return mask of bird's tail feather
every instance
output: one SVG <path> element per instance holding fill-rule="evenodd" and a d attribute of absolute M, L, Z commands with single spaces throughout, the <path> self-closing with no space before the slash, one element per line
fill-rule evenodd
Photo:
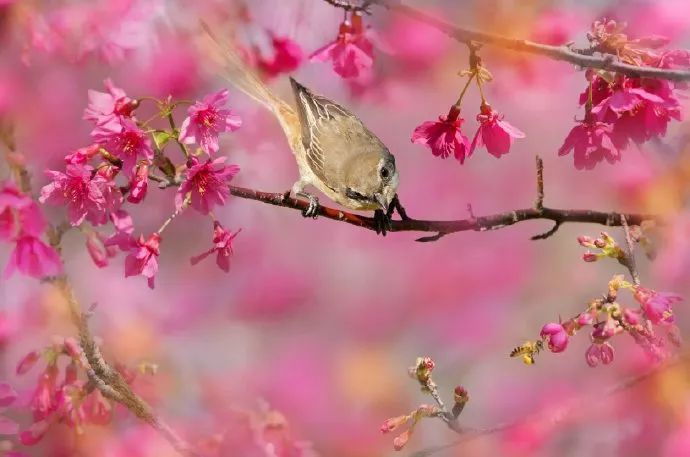
<path fill-rule="evenodd" d="M 247 65 L 230 42 L 224 42 L 213 33 L 210 28 L 204 21 L 200 21 L 201 28 L 207 36 L 215 55 L 223 70 L 223 76 L 239 89 L 265 106 L 277 116 L 285 128 L 285 122 L 296 116 L 291 106 L 274 94 Z"/>

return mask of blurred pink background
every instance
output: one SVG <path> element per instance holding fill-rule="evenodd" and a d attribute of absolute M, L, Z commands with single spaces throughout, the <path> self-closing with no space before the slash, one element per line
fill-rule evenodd
<path fill-rule="evenodd" d="M 532 221 L 495 231 L 455 233 L 433 243 L 415 243 L 416 233 L 393 233 L 386 237 L 326 219 L 304 220 L 298 212 L 233 197 L 216 215 L 228 229 L 241 229 L 228 275 L 209 261 L 190 267 L 189 258 L 208 248 L 212 229 L 208 220 L 188 210 L 164 233 L 156 289 L 150 291 L 141 277 L 124 279 L 121 256 L 105 269 L 96 269 L 83 246 L 83 236 L 74 230 L 66 236 L 66 267 L 83 305 L 98 304 L 91 324 L 110 358 L 133 366 L 144 360 L 159 364 L 158 375 L 139 378 L 134 387 L 192 443 L 220 433 L 233 434 L 232 411 L 255 408 L 263 400 L 286 415 L 293 437 L 311 442 L 320 456 L 393 456 L 392 436 L 379 433 L 380 423 L 431 401 L 405 373 L 417 356 L 430 355 L 436 362 L 435 379 L 448 402 L 456 385 L 464 385 L 471 398 L 460 420 L 464 426 L 482 428 L 558 409 L 574 399 L 585 398 L 562 423 L 552 426 L 530 421 L 511 432 L 491 435 L 437 454 L 452 456 L 690 455 L 690 367 L 682 365 L 625 392 L 597 398 L 597 394 L 646 369 L 650 364 L 628 336 L 615 339 L 615 363 L 592 369 L 583 360 L 589 336 L 579 333 L 564 354 L 541 353 L 531 368 L 507 356 L 513 347 L 537 336 L 542 324 L 579 313 L 588 301 L 604 293 L 610 276 L 626 271 L 612 262 L 584 263 L 577 235 L 597 236 L 601 226 L 567 224 L 546 241 L 530 241 L 529 237 L 552 227 L 548 221 Z M 462 165 L 453 159 L 440 160 L 409 140 L 413 127 L 448 111 L 463 84 L 456 72 L 467 67 L 467 49 L 436 31 L 375 7 L 373 16 L 364 19 L 376 33 L 374 79 L 370 86 L 355 89 L 324 64 L 305 61 L 293 75 L 302 83 L 352 109 L 394 152 L 401 179 L 399 195 L 411 217 L 422 219 L 463 219 L 470 203 L 476 216 L 532 206 L 535 198 L 535 153 L 545 160 L 546 206 L 669 214 L 672 222 L 654 263 L 637 254 L 643 286 L 690 296 L 690 223 L 686 203 L 690 164 L 687 123 L 674 123 L 662 143 L 626 151 L 620 165 L 601 164 L 593 171 L 575 171 L 571 156 L 557 157 L 557 151 L 581 110 L 576 99 L 585 86 L 584 74 L 567 65 L 485 47 L 482 58 L 495 77 L 485 93 L 491 104 L 526 134 L 500 161 L 480 149 Z M 245 120 L 241 130 L 221 137 L 221 152 L 242 169 L 232 184 L 273 192 L 286 191 L 297 178 L 297 170 L 279 125 L 269 113 L 218 77 L 212 64 L 193 45 L 197 17 L 223 18 L 231 11 L 228 2 L 150 2 L 128 26 L 107 23 L 125 18 L 103 11 L 100 26 L 120 31 L 127 58 L 40 48 L 27 31 L 28 4 L 0 1 L 0 30 L 4 35 L 0 60 L 0 113 L 15 116 L 19 149 L 28 158 L 35 186 L 46 184 L 42 169 L 60 167 L 63 155 L 89 143 L 89 125 L 81 119 L 89 89 L 102 90 L 102 80 L 109 77 L 132 97 L 151 95 L 193 99 L 229 86 L 231 108 Z M 407 2 L 462 26 L 548 41 L 581 41 L 591 21 L 607 13 L 628 21 L 635 32 L 668 34 L 678 49 L 689 44 L 687 5 L 683 1 L 639 2 L 463 2 Z M 14 376 L 15 364 L 27 351 L 48 345 L 54 335 L 69 336 L 76 333 L 51 287 L 17 276 L 0 282 L 0 307 L 2 314 L 2 376 L 19 390 L 31 391 L 36 375 Z M 167 442 L 122 410 L 108 427 L 89 427 L 82 436 L 56 425 L 38 447 L 22 449 L 30 455 L 175 456 Z M 254 24 L 296 40 L 307 54 L 334 38 L 343 13 L 319 0 L 267 0 L 249 3 Z M 151 233 L 174 211 L 174 190 L 150 188 L 146 206 L 134 207 L 138 232 Z M 452 442 L 457 437 L 438 420 L 424 420 L 402 454 Z M 473 89 L 462 102 L 468 136 L 474 133 L 480 98 Z M 677 322 L 684 336 L 690 331 L 690 315 L 684 302 L 677 306 Z M 282 97 L 291 98 L 285 74 L 270 83 Z M 85 46 L 82 28 L 60 43 Z M 47 15 L 57 6 L 38 1 L 30 6 Z M 65 29 L 80 16 L 75 10 L 64 17 Z M 60 217 L 65 211 L 47 206 L 48 215 Z M 608 231 L 622 242 L 622 229 Z M 8 248 L 0 247 L 0 258 L 7 258 Z M 632 296 L 621 300 L 632 307 Z"/>

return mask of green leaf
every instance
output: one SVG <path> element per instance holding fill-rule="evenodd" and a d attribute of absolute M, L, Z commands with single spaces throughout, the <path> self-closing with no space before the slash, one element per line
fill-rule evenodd
<path fill-rule="evenodd" d="M 170 132 L 166 131 L 157 131 L 153 133 L 153 138 L 156 145 L 159 149 L 160 149 L 164 148 L 167 143 L 173 138 Z"/>

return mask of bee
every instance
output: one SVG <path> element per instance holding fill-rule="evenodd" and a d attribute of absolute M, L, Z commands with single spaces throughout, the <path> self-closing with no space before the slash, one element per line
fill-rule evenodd
<path fill-rule="evenodd" d="M 535 363 L 534 356 L 538 354 L 543 348 L 543 343 L 542 339 L 537 341 L 528 341 L 521 345 L 516 347 L 511 351 L 510 356 L 512 358 L 516 357 L 521 356 L 523 361 L 526 365 L 531 365 Z"/>

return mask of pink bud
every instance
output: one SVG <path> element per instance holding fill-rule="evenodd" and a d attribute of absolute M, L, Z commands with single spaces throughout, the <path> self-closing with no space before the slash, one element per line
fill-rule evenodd
<path fill-rule="evenodd" d="M 27 373 L 35 364 L 40 358 L 40 354 L 36 351 L 32 351 L 26 355 L 18 364 L 16 370 L 16 374 L 21 375 Z"/>
<path fill-rule="evenodd" d="M 625 308 L 623 312 L 624 321 L 628 324 L 632 326 L 635 326 L 639 324 L 641 320 L 641 317 L 639 313 L 629 308 Z"/>
<path fill-rule="evenodd" d="M 394 430 L 404 424 L 410 419 L 410 415 L 405 415 L 387 419 L 382 425 L 380 429 L 381 433 L 388 433 Z"/>
<path fill-rule="evenodd" d="M 71 358 L 75 359 L 79 359 L 82 353 L 81 348 L 78 342 L 73 337 L 69 337 L 64 340 L 63 346 L 65 351 Z"/>
<path fill-rule="evenodd" d="M 594 246 L 600 249 L 601 249 L 605 248 L 607 244 L 606 241 L 605 241 L 601 239 L 597 239 L 593 241 L 594 245 Z"/>
<path fill-rule="evenodd" d="M 598 260 L 598 258 L 596 254 L 589 252 L 587 252 L 583 254 L 583 260 L 586 262 L 594 262 Z"/>
<path fill-rule="evenodd" d="M 0 407 L 6 407 L 10 405 L 14 402 L 17 397 L 17 393 L 14 390 L 8 383 L 4 382 L 0 382 Z"/>
<path fill-rule="evenodd" d="M 580 235 L 582 236 L 578 236 L 577 240 L 580 245 L 584 247 L 592 247 L 593 245 L 593 240 L 590 236 Z"/>
<path fill-rule="evenodd" d="M 563 352 L 567 347 L 569 339 L 567 333 L 562 325 L 557 323 L 546 323 L 543 327 L 540 333 L 541 338 L 547 341 L 549 349 L 555 353 Z"/>
<path fill-rule="evenodd" d="M 399 451 L 407 444 L 411 435 L 412 429 L 408 429 L 395 438 L 393 441 L 394 450 Z"/>
<path fill-rule="evenodd" d="M 583 326 L 590 325 L 593 323 L 593 317 L 591 313 L 581 313 L 581 314 L 577 316 L 577 321 L 576 321 L 579 326 Z"/>

